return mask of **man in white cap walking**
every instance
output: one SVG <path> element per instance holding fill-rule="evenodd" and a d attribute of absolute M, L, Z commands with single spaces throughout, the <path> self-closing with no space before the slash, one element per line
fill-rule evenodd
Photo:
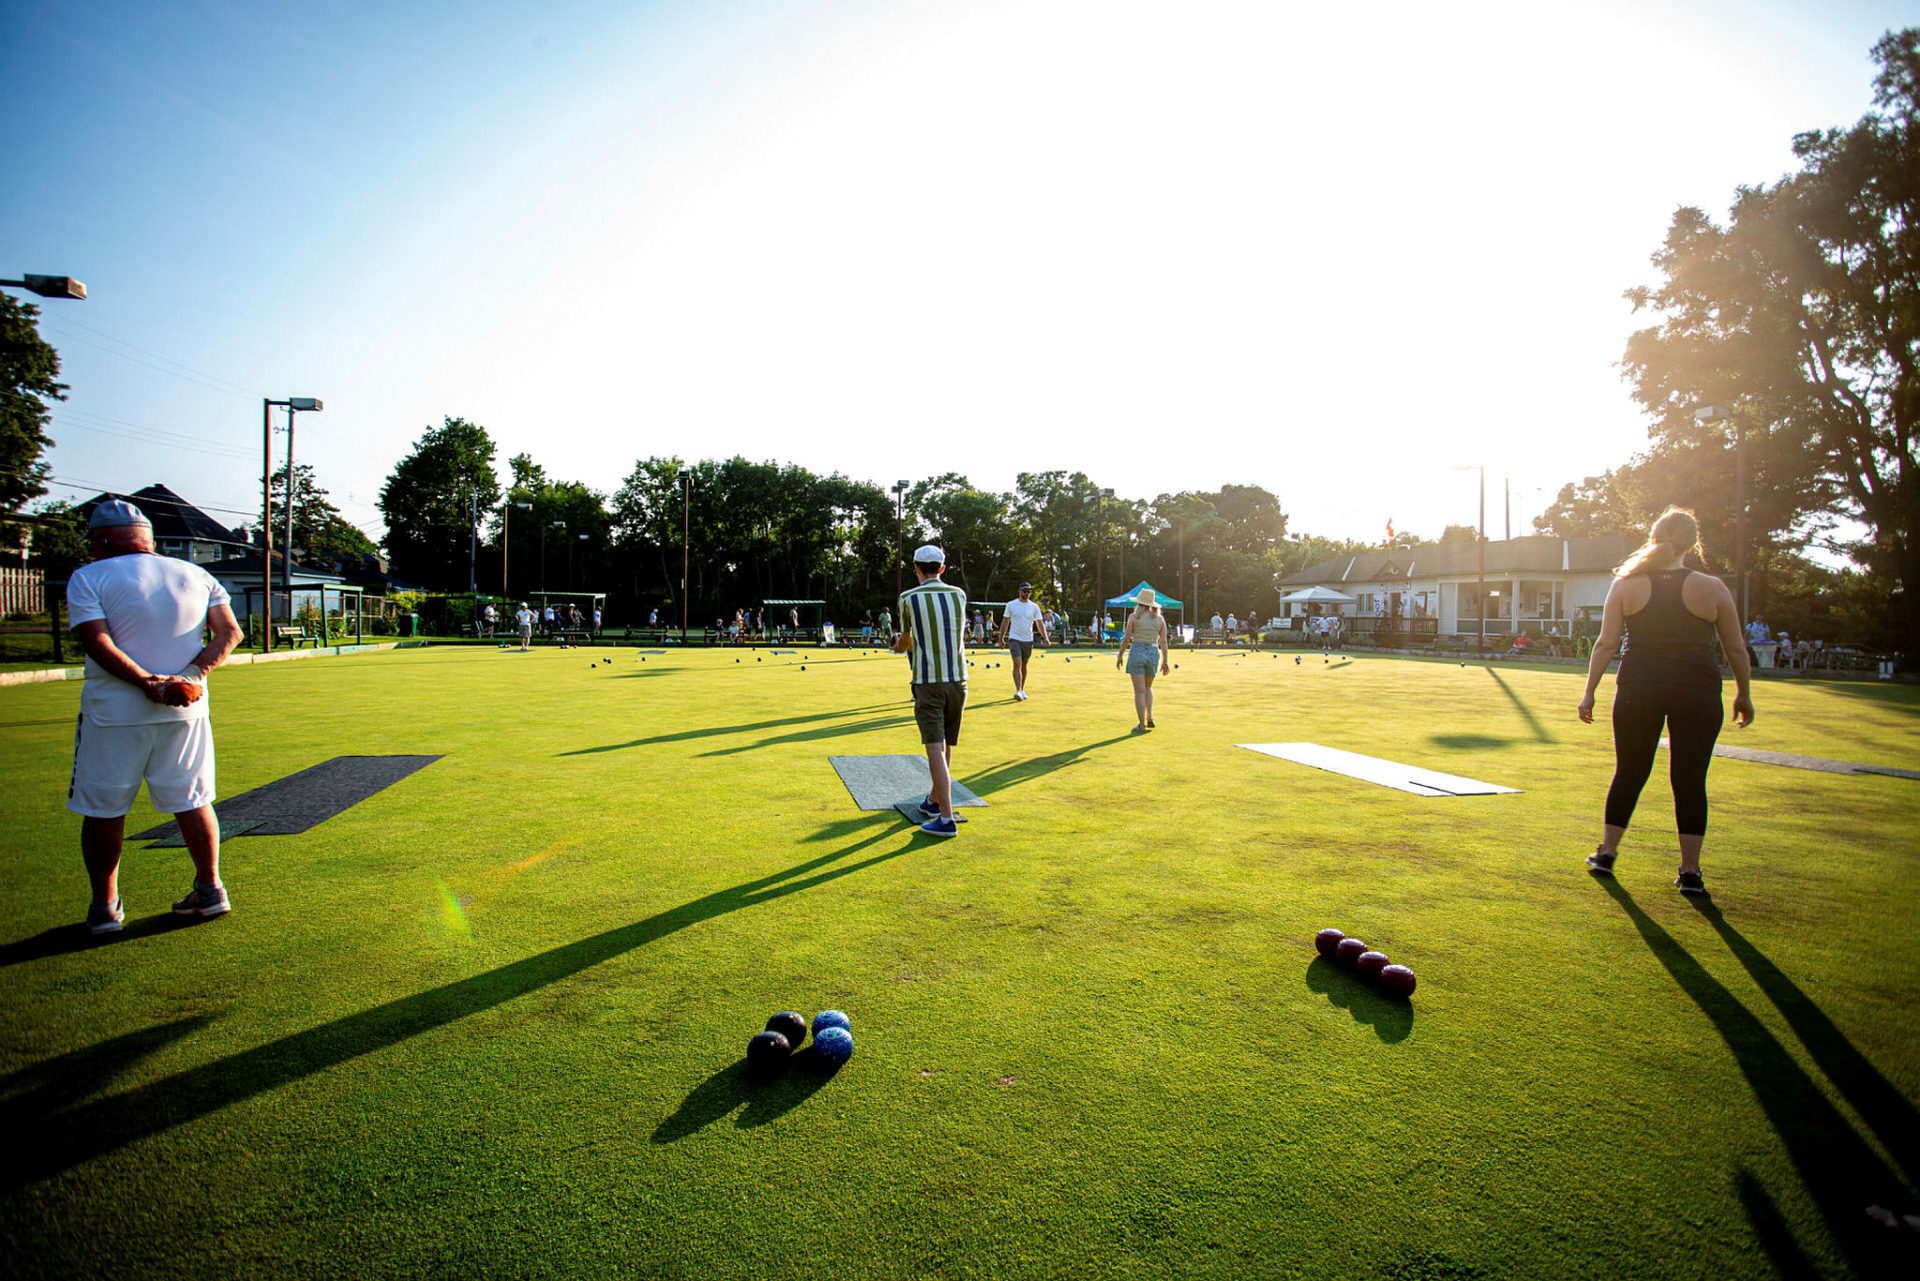
<path fill-rule="evenodd" d="M 967 599 L 964 591 L 943 582 L 944 552 L 935 545 L 924 545 L 913 554 L 917 584 L 900 595 L 898 603 L 902 629 L 893 646 L 896 652 L 909 653 L 915 717 L 927 755 L 932 787 L 920 808 L 929 817 L 919 830 L 931 836 L 950 837 L 957 835 L 957 820 L 951 798 L 951 752 L 957 741 L 967 693 L 964 640 L 967 623 Z"/>
<path fill-rule="evenodd" d="M 224 662 L 243 637 L 224 588 L 198 565 L 156 554 L 150 522 L 137 506 L 112 498 L 96 505 L 88 522 L 93 560 L 72 574 L 67 591 L 70 625 L 87 656 L 68 808 L 82 816 L 81 844 L 94 894 L 86 923 L 93 934 L 118 932 L 125 918 L 117 881 L 127 815 L 144 779 L 155 807 L 173 814 L 195 867 L 194 887 L 172 907 L 175 914 L 207 919 L 230 911 L 230 901 L 219 874 L 219 829 L 215 811 L 215 759 L 206 676 Z"/>
<path fill-rule="evenodd" d="M 1034 627 L 1039 626 L 1041 640 L 1046 643 L 1050 641 L 1042 611 L 1031 599 L 1032 588 L 1030 582 L 1021 582 L 1018 587 L 1017 599 L 1006 604 L 1003 613 L 998 643 L 1005 645 L 1010 654 L 1016 701 L 1027 701 L 1028 696 L 1025 689 L 1028 666 L 1034 643 Z"/>

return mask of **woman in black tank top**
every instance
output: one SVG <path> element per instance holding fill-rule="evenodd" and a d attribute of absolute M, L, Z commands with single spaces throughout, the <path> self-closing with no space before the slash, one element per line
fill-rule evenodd
<path fill-rule="evenodd" d="M 1687 586 L 1697 576 L 1682 563 L 1688 551 L 1699 552 L 1697 523 L 1690 511 L 1670 507 L 1655 523 L 1647 542 L 1619 568 L 1605 604 L 1601 634 L 1592 652 L 1586 689 L 1578 710 L 1581 720 L 1592 723 L 1595 690 L 1624 637 L 1612 716 L 1617 767 L 1607 795 L 1602 840 L 1586 864 L 1596 874 L 1611 876 L 1618 846 L 1655 761 L 1663 727 L 1667 732 L 1680 856 L 1676 885 L 1683 893 L 1705 894 L 1699 862 L 1707 821 L 1706 775 L 1723 718 L 1719 657 L 1723 651 L 1736 680 L 1735 717 L 1742 728 L 1753 720 L 1749 661 L 1730 593 L 1719 580 L 1699 574 L 1694 604 L 1713 610 L 1709 619 L 1687 606 Z M 1645 600 L 1630 610 L 1627 601 L 1641 598 L 1640 582 L 1646 583 Z"/>

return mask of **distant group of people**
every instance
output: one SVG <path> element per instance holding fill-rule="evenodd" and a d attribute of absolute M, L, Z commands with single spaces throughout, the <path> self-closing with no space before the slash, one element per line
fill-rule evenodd
<path fill-rule="evenodd" d="M 1772 645 L 1772 665 L 1779 668 L 1805 670 L 1827 666 L 1831 659 L 1823 639 L 1794 638 L 1787 630 L 1772 631 L 1761 616 L 1757 615 L 1745 628 L 1748 657 L 1756 665 L 1765 665 L 1760 658 L 1759 647 Z"/>
<path fill-rule="evenodd" d="M 577 605 L 570 604 L 558 611 L 550 602 L 542 610 L 528 613 L 526 632 L 530 636 L 535 627 L 548 637 L 560 631 L 581 632 L 589 629 L 596 635 L 602 630 L 603 612 L 598 606 L 589 613 L 583 613 Z M 485 602 L 480 608 L 476 622 L 479 636 L 490 639 L 499 630 L 500 612 L 492 602 Z M 520 602 L 514 616 L 516 630 L 520 630 L 520 615 L 530 609 L 526 602 Z"/>

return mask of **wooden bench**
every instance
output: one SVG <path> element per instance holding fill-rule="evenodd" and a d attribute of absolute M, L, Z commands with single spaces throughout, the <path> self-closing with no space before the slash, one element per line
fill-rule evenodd
<path fill-rule="evenodd" d="M 311 644 L 319 648 L 320 638 L 307 633 L 301 625 L 275 625 L 274 636 L 277 644 L 291 645 L 296 648 L 303 644 Z"/>

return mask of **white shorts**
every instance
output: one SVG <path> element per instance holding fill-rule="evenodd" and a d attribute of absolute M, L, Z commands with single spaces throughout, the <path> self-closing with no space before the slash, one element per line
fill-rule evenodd
<path fill-rule="evenodd" d="M 211 804 L 215 799 L 215 756 L 210 717 L 130 725 L 97 725 L 81 717 L 76 730 L 74 766 L 68 801 L 69 810 L 91 818 L 119 818 L 130 812 L 144 778 L 155 809 L 177 815 Z"/>

